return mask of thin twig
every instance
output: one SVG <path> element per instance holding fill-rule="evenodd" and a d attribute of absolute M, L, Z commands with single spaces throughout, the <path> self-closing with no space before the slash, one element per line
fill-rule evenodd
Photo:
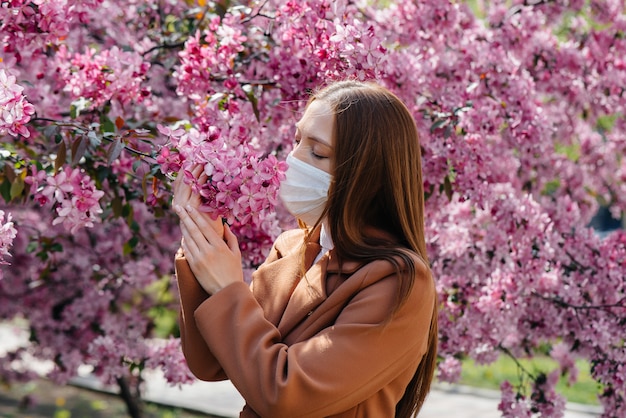
<path fill-rule="evenodd" d="M 141 54 L 142 57 L 144 57 L 150 53 L 156 50 L 163 49 L 174 49 L 179 48 L 184 46 L 186 42 L 186 40 L 173 44 L 168 44 L 166 43 L 159 45 L 154 46 L 150 48 L 146 51 Z"/>

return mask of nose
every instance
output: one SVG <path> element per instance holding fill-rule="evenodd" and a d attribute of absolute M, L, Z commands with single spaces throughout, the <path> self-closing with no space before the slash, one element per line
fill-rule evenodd
<path fill-rule="evenodd" d="M 294 157 L 302 161 L 307 162 L 306 155 L 305 147 L 303 146 L 302 142 L 300 142 L 295 145 L 291 153 L 292 153 L 293 157 Z"/>

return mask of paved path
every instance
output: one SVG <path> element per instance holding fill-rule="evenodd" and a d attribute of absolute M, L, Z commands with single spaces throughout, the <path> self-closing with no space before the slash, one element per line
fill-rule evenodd
<path fill-rule="evenodd" d="M 244 402 L 240 395 L 229 382 L 198 382 L 178 388 L 169 386 L 160 372 L 151 372 L 146 374 L 145 399 L 152 402 L 183 408 L 226 418 L 236 418 Z M 438 384 L 431 392 L 419 416 L 421 418 L 497 418 L 501 416 L 497 408 L 499 397 L 498 392 L 455 385 Z M 0 324 L 0 355 L 10 349 L 27 343 L 27 336 L 24 331 L 8 325 Z M 104 387 L 89 373 L 89 368 L 78 371 L 80 376 L 72 380 L 72 384 L 94 390 L 108 392 L 112 390 Z M 573 404 L 569 404 L 564 418 L 589 418 L 599 416 L 600 412 L 598 408 Z M 43 374 L 52 366 L 48 363 L 35 363 L 35 368 Z"/>
<path fill-rule="evenodd" d="M 197 382 L 191 385 L 187 385 L 180 389 L 170 387 L 158 373 L 153 373 L 147 376 L 145 399 L 149 401 L 204 412 L 208 414 L 232 418 L 238 417 L 239 412 L 244 402 L 240 395 L 228 381 L 222 382 Z M 421 418 L 498 418 L 502 416 L 497 409 L 499 401 L 499 392 L 472 388 L 458 385 L 447 385 L 439 384 L 431 392 L 419 416 Z M 600 409 L 581 405 L 569 404 L 564 418 L 589 418 L 599 416 Z M 97 390 L 104 390 L 103 386 L 90 376 L 84 376 L 73 380 L 73 384 Z"/>

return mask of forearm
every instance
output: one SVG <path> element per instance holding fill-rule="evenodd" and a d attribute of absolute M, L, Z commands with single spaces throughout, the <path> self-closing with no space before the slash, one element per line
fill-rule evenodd
<path fill-rule="evenodd" d="M 201 303 L 209 297 L 197 282 L 184 258 L 179 253 L 175 262 L 180 301 L 179 325 L 180 329 L 182 350 L 190 370 L 197 378 L 208 381 L 223 380 L 227 378 L 223 371 L 221 366 L 207 345 L 199 331 L 194 318 L 194 312 Z"/>

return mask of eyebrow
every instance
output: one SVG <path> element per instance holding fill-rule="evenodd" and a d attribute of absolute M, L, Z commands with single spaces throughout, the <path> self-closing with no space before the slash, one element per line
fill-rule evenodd
<path fill-rule="evenodd" d="M 332 149 L 332 145 L 328 142 L 319 138 L 319 137 L 308 135 L 306 135 L 307 138 L 311 140 L 319 143 L 328 147 Z M 299 126 L 299 122 L 295 124 L 296 129 L 302 132 L 302 131 Z"/>

